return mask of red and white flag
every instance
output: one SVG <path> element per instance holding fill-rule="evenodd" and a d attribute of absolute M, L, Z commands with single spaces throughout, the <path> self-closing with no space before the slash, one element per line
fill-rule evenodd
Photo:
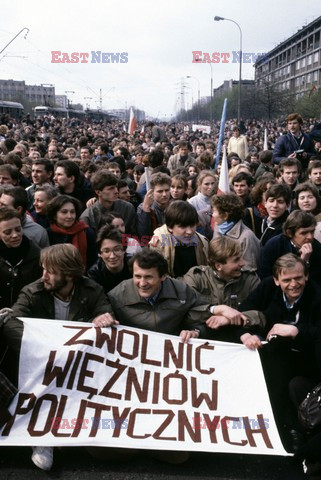
<path fill-rule="evenodd" d="M 228 176 L 228 166 L 226 150 L 226 145 L 223 145 L 223 154 L 220 173 L 219 180 L 218 190 L 217 194 L 220 195 L 230 192 L 230 188 Z"/>
<path fill-rule="evenodd" d="M 129 134 L 133 134 L 135 131 L 137 127 L 137 124 L 133 109 L 131 106 L 130 111 L 130 115 L 129 119 L 128 132 Z"/>

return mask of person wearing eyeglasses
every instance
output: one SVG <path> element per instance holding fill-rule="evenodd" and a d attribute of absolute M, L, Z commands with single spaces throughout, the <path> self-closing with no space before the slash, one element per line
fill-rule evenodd
<path fill-rule="evenodd" d="M 106 294 L 124 280 L 130 279 L 132 276 L 128 267 L 126 254 L 126 246 L 123 245 L 121 232 L 111 225 L 106 225 L 100 229 L 97 236 L 97 246 L 99 253 L 99 257 L 95 264 L 90 268 L 87 274 L 89 278 L 90 278 L 102 286 Z"/>

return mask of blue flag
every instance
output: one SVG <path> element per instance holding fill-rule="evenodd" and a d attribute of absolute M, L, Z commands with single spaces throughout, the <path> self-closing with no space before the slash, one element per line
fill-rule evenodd
<path fill-rule="evenodd" d="M 219 163 L 220 155 L 224 138 L 224 131 L 226 118 L 227 102 L 227 98 L 225 98 L 223 108 L 220 126 L 219 141 L 218 141 L 216 158 L 215 167 L 216 170 L 217 168 Z"/>

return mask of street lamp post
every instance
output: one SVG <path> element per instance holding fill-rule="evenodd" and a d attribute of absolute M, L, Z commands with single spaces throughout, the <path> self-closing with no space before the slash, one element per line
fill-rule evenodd
<path fill-rule="evenodd" d="M 26 27 L 25 27 L 19 31 L 5 46 L 0 52 L 0 56 L 6 48 L 21 34 L 25 29 L 26 31 L 24 38 L 25 40 L 30 30 Z"/>
<path fill-rule="evenodd" d="M 211 71 L 211 85 L 210 102 L 210 120 L 212 123 L 213 119 L 213 78 L 212 65 L 213 64 L 209 63 Z"/>
<path fill-rule="evenodd" d="M 200 120 L 200 82 L 198 78 L 193 76 L 188 75 L 188 76 L 185 77 L 188 78 L 192 78 L 196 80 L 198 84 L 198 123 Z"/>
<path fill-rule="evenodd" d="M 218 16 L 214 16 L 214 21 L 218 21 L 225 20 L 230 21 L 236 25 L 238 27 L 240 35 L 240 47 L 239 68 L 239 81 L 238 100 L 238 123 L 240 122 L 241 116 L 241 92 L 242 72 L 242 31 L 240 25 L 235 21 L 234 20 Z"/>

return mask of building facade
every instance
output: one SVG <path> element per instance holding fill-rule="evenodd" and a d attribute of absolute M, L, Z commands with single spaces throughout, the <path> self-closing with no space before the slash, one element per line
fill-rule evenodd
<path fill-rule="evenodd" d="M 11 79 L 7 80 L 0 80 L 0 100 L 10 101 L 22 103 L 25 98 L 25 88 L 26 86 L 24 81 L 15 81 Z"/>
<path fill-rule="evenodd" d="M 266 84 L 273 84 L 277 90 L 282 91 L 288 90 L 293 92 L 297 99 L 305 94 L 319 89 L 321 85 L 321 46 L 320 42 L 321 28 L 321 16 L 308 25 L 304 26 L 295 34 L 281 43 L 269 52 L 262 58 L 257 60 L 255 64 L 255 81 L 258 88 L 262 87 Z"/>
<path fill-rule="evenodd" d="M 237 88 L 239 84 L 239 80 L 234 80 L 230 79 L 232 80 L 225 80 L 223 84 L 218 87 L 214 89 L 214 98 L 217 97 L 224 95 L 231 92 L 236 86 Z M 255 81 L 253 80 L 247 80 L 245 79 L 241 81 L 242 89 L 243 90 L 253 89 L 255 85 Z"/>
<path fill-rule="evenodd" d="M 55 105 L 55 86 L 47 84 L 35 85 L 29 85 L 25 84 L 25 81 L 17 81 L 10 79 L 8 80 L 0 80 L 0 100 L 12 101 L 21 102 L 19 103 L 29 102 L 36 105 Z"/>

